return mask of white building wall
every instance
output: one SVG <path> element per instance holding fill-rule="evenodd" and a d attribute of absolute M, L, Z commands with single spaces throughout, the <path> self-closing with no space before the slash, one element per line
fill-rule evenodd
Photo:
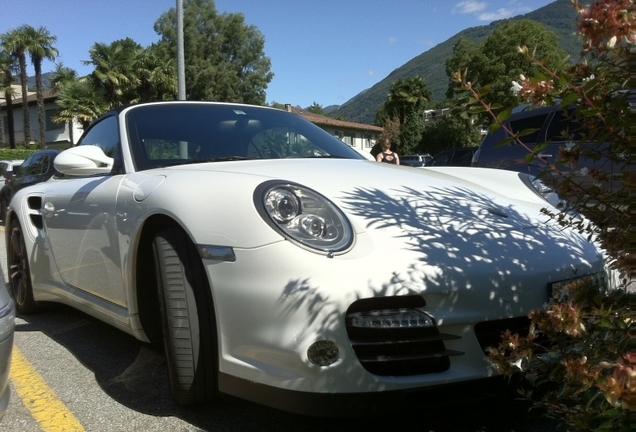
<path fill-rule="evenodd" d="M 74 143 L 70 142 L 69 124 L 59 124 L 59 127 L 49 128 L 45 133 L 46 147 L 61 148 L 66 148 L 77 142 L 83 131 L 83 130 L 78 122 L 74 122 L 73 127 L 73 137 Z M 29 105 L 30 135 L 30 145 L 36 145 L 39 141 L 39 123 L 37 105 Z M 21 106 L 13 109 L 14 127 L 14 134 L 16 144 L 24 143 L 25 136 L 24 132 L 23 111 Z M 58 109 L 58 106 L 54 103 L 45 103 L 45 111 Z M 9 144 L 9 136 L 7 128 L 3 129 L 5 146 Z M 7 115 L 5 109 L 2 112 L 3 121 Z"/>
<path fill-rule="evenodd" d="M 329 126 L 318 125 L 322 128 L 345 143 L 359 151 L 365 152 L 370 154 L 372 147 L 376 144 L 377 134 L 366 134 L 359 131 L 348 129 L 327 127 Z"/>

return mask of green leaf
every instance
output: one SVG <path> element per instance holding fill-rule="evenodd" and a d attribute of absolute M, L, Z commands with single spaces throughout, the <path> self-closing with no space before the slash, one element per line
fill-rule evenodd
<path fill-rule="evenodd" d="M 564 74 L 561 75 L 559 79 L 559 84 L 563 86 L 569 83 L 571 80 L 572 79 L 570 75 L 564 73 Z"/>
<path fill-rule="evenodd" d="M 538 128 L 527 128 L 529 129 L 525 129 L 519 132 L 518 135 L 519 137 L 529 135 L 539 130 Z"/>
<path fill-rule="evenodd" d="M 543 150 L 548 147 L 549 143 L 550 142 L 545 142 L 539 144 L 534 147 L 534 152 L 537 153 L 541 152 Z"/>
<path fill-rule="evenodd" d="M 575 102 L 579 99 L 579 95 L 575 93 L 571 93 L 564 98 L 560 105 L 560 107 L 566 107 Z"/>
<path fill-rule="evenodd" d="M 480 105 L 476 106 L 473 106 L 468 109 L 468 113 L 471 114 L 478 114 L 487 111 L 486 108 Z"/>
<path fill-rule="evenodd" d="M 510 116 L 512 112 L 512 108 L 506 108 L 497 115 L 497 119 L 498 121 L 503 122 L 507 120 Z"/>
<path fill-rule="evenodd" d="M 493 134 L 502 127 L 501 126 L 499 123 L 493 122 L 495 123 L 491 123 L 489 127 L 489 131 L 492 135 Z"/>
<path fill-rule="evenodd" d="M 508 137 L 502 140 L 493 147 L 495 148 L 499 148 L 504 146 L 515 140 L 515 138 L 513 137 Z"/>
<path fill-rule="evenodd" d="M 524 157 L 525 162 L 528 164 L 530 164 L 535 157 L 535 153 L 531 152 Z"/>
<path fill-rule="evenodd" d="M 482 97 L 488 94 L 491 90 L 491 86 L 492 85 L 488 84 L 483 86 L 478 90 L 478 94 L 481 98 Z"/>

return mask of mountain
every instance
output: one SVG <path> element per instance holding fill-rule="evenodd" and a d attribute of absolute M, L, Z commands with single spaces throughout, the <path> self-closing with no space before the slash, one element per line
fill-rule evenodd
<path fill-rule="evenodd" d="M 409 61 L 389 74 L 386 78 L 358 94 L 330 114 L 355 122 L 373 124 L 377 110 L 384 102 L 392 84 L 396 80 L 419 75 L 423 78 L 431 92 L 433 101 L 444 101 L 449 80 L 445 70 L 445 63 L 447 58 L 452 56 L 452 49 L 462 36 L 471 41 L 477 43 L 483 42 L 492 32 L 498 26 L 509 20 L 530 19 L 541 23 L 556 33 L 559 39 L 559 46 L 574 58 L 579 58 L 581 48 L 581 44 L 575 36 L 577 11 L 573 8 L 570 0 L 558 0 L 532 12 L 505 20 L 494 21 L 488 25 L 472 27 L 462 31 Z"/>
<path fill-rule="evenodd" d="M 43 89 L 47 89 L 50 88 L 50 79 L 53 74 L 52 72 L 42 73 L 42 79 Z M 30 76 L 32 77 L 27 77 L 27 86 L 30 92 L 31 91 L 35 91 L 36 89 L 36 80 L 35 76 Z"/>

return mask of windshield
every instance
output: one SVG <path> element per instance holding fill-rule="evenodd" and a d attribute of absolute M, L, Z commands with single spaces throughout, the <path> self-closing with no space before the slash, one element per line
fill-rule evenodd
<path fill-rule="evenodd" d="M 360 155 L 332 135 L 299 116 L 285 111 L 252 106 L 205 103 L 168 103 L 135 107 L 126 113 L 126 120 L 128 137 L 137 171 L 165 166 L 193 163 L 251 159 L 312 158 L 337 158 L 362 159 Z"/>

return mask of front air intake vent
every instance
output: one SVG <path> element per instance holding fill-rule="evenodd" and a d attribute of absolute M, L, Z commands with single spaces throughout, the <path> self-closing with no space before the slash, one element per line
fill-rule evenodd
<path fill-rule="evenodd" d="M 517 334 L 524 336 L 528 334 L 530 326 L 530 320 L 526 317 L 514 318 L 481 322 L 475 325 L 475 334 L 482 349 L 484 354 L 488 355 L 489 349 L 498 347 L 502 339 L 502 335 L 507 329 L 513 334 Z"/>
<path fill-rule="evenodd" d="M 33 226 L 38 229 L 43 229 L 43 221 L 41 209 L 42 209 L 42 197 L 38 196 L 31 196 L 27 198 L 28 213 L 30 221 Z"/>
<path fill-rule="evenodd" d="M 385 376 L 408 376 L 443 372 L 450 367 L 449 356 L 462 355 L 462 352 L 445 349 L 444 340 L 460 339 L 460 336 L 440 333 L 431 317 L 422 310 L 425 305 L 424 299 L 419 296 L 402 296 L 365 299 L 354 302 L 347 311 L 346 326 L 350 341 L 358 359 L 364 368 L 373 374 Z"/>

